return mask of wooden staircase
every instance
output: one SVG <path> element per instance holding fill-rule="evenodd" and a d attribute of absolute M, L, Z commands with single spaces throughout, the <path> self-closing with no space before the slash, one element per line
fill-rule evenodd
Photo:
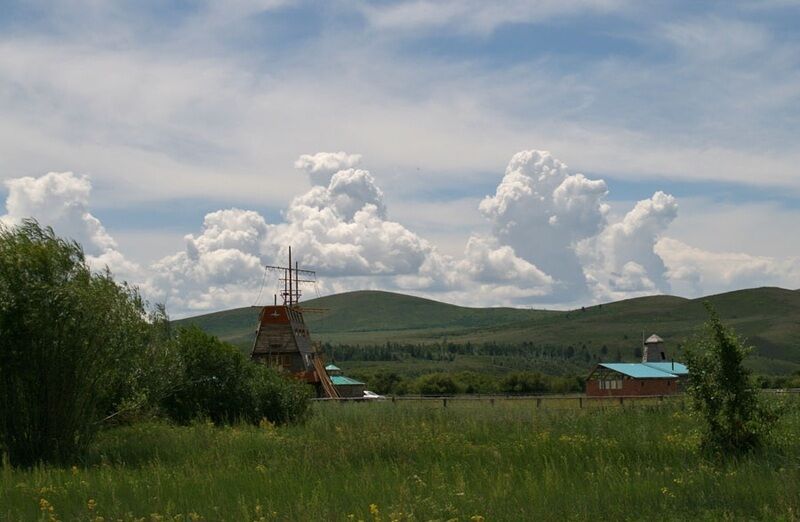
<path fill-rule="evenodd" d="M 313 359 L 314 368 L 320 380 L 324 393 L 327 398 L 338 398 L 340 397 L 327 372 L 324 367 L 322 359 L 320 356 L 314 356 Z"/>

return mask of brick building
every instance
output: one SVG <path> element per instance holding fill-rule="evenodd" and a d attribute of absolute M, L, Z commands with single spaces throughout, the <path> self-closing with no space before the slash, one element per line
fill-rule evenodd
<path fill-rule="evenodd" d="M 688 375 L 688 370 L 682 363 L 599 363 L 588 376 L 586 390 L 587 396 L 625 396 L 668 395 L 682 392 L 685 379 Z"/>
<path fill-rule="evenodd" d="M 663 339 L 654 334 L 643 342 L 642 363 L 599 363 L 587 377 L 586 392 L 587 396 L 631 396 L 668 395 L 682 392 L 688 375 L 688 369 L 682 364 L 670 360 Z"/>

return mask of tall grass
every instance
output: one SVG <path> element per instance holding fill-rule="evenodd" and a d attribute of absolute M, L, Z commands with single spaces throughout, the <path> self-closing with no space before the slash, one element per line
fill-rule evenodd
<path fill-rule="evenodd" d="M 538 410 L 532 402 L 483 402 L 422 403 L 316 404 L 313 417 L 304 424 L 276 428 L 270 425 L 223 428 L 202 424 L 186 427 L 157 424 L 142 424 L 105 431 L 93 448 L 88 460 L 71 468 L 45 467 L 17 471 L 5 466 L 0 475 L 0 518 L 7 520 L 119 520 L 588 520 L 711 520 L 732 519 L 797 520 L 800 511 L 800 407 L 796 399 L 765 450 L 737 460 L 718 463 L 702 460 L 697 451 L 699 425 L 675 404 L 568 411 Z"/>

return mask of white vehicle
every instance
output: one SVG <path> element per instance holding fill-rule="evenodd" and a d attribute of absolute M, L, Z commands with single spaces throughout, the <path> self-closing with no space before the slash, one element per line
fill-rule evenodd
<path fill-rule="evenodd" d="M 385 400 L 385 397 L 368 390 L 363 391 L 363 399 L 378 400 Z"/>

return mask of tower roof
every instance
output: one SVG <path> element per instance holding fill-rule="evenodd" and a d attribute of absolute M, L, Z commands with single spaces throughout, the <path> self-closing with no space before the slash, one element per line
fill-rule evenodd
<path fill-rule="evenodd" d="M 664 342 L 662 338 L 655 334 L 653 334 L 645 340 L 645 344 L 649 344 L 662 343 Z"/>

